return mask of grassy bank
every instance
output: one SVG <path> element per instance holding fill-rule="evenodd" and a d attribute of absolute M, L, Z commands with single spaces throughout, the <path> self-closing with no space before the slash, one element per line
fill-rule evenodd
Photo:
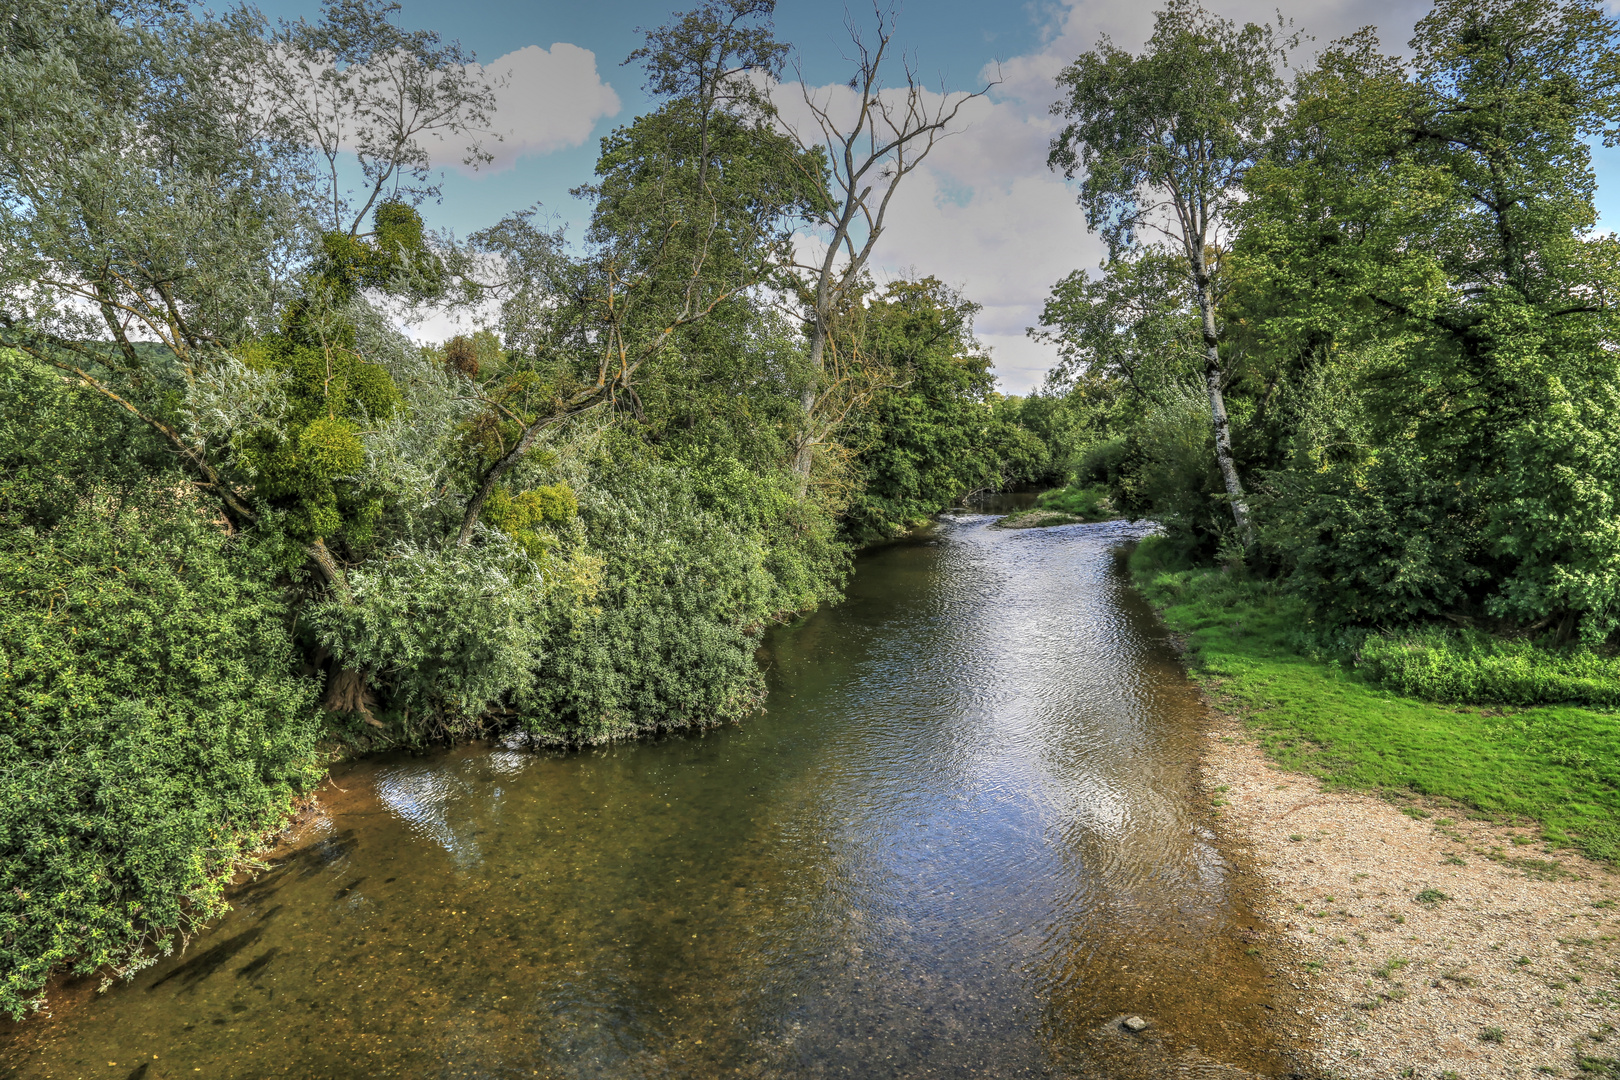
<path fill-rule="evenodd" d="M 1150 539 L 1131 555 L 1132 576 L 1172 630 L 1186 637 L 1190 673 L 1215 697 L 1246 718 L 1267 752 L 1287 768 L 1319 776 L 1331 786 L 1443 799 L 1491 816 L 1534 819 L 1546 841 L 1610 862 L 1620 861 L 1620 713 L 1574 704 L 1524 705 L 1427 700 L 1394 691 L 1377 676 L 1432 697 L 1446 697 L 1445 686 L 1461 687 L 1496 698 L 1534 698 L 1526 686 L 1591 701 L 1608 694 L 1608 665 L 1591 659 L 1532 661 L 1508 648 L 1498 663 L 1486 649 L 1398 642 L 1314 638 L 1302 603 L 1271 585 L 1215 569 L 1169 569 L 1163 545 Z M 1449 665 L 1464 673 L 1454 678 L 1424 670 Z M 1390 652 L 1420 660 L 1393 667 Z"/>

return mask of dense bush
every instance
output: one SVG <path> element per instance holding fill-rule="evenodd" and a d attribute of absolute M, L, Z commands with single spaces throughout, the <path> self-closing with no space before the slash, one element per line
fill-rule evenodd
<path fill-rule="evenodd" d="M 52 967 L 131 969 L 153 942 L 222 910 L 221 888 L 239 859 L 284 818 L 294 794 L 317 780 L 315 682 L 298 676 L 285 597 L 271 582 L 274 566 L 249 544 L 230 538 L 173 484 L 154 481 L 134 488 L 90 493 L 52 527 L 8 529 L 0 538 L 0 700 L 0 970 L 0 1009 L 18 1015 L 31 1004 Z"/>
<path fill-rule="evenodd" d="M 572 744 L 593 743 L 671 729 L 706 727 L 738 719 L 759 705 L 764 683 L 754 656 L 761 632 L 774 619 L 837 598 L 847 566 L 847 554 L 835 537 L 833 520 L 797 498 L 787 473 L 759 479 L 734 462 L 672 463 L 635 457 L 636 447 L 626 439 L 600 461 L 580 509 L 588 552 L 597 565 L 585 597 L 561 590 L 551 594 L 548 637 L 535 657 L 535 677 L 514 699 L 524 727 L 540 742 Z"/>

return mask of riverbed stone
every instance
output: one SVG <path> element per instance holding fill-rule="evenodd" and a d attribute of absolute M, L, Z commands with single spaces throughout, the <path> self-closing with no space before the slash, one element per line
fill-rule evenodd
<path fill-rule="evenodd" d="M 1148 1026 L 1147 1022 L 1139 1016 L 1133 1015 L 1122 1021 L 1122 1026 L 1133 1033 L 1142 1031 Z"/>

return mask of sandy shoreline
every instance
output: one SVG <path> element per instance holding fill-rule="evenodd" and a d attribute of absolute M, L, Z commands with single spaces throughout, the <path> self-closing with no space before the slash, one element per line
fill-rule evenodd
<path fill-rule="evenodd" d="M 1260 878 L 1252 902 L 1272 933 L 1280 982 L 1301 992 L 1300 1045 L 1311 1075 L 1336 1080 L 1619 1075 L 1620 1003 L 1620 874 L 1568 851 L 1549 851 L 1534 839 L 1538 830 L 1470 818 L 1465 811 L 1423 803 L 1403 807 L 1373 796 L 1325 791 L 1315 778 L 1283 771 L 1266 757 L 1236 718 L 1213 710 L 1200 775 L 1225 841 Z"/>

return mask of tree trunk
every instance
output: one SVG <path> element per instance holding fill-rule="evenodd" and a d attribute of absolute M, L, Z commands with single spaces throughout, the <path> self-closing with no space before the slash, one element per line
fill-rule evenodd
<path fill-rule="evenodd" d="M 818 317 L 812 331 L 810 354 L 811 380 L 801 394 L 801 403 L 804 413 L 805 430 L 796 453 L 793 468 L 799 479 L 799 499 L 803 499 L 807 493 L 809 478 L 813 462 L 813 450 L 816 440 L 813 435 L 813 416 L 823 369 L 826 339 L 825 322 Z"/>
<path fill-rule="evenodd" d="M 1254 538 L 1244 491 L 1233 455 L 1229 420 L 1221 387 L 1221 374 L 1212 289 L 1207 275 L 1200 266 L 1197 283 L 1205 350 L 1205 376 L 1210 405 L 1217 461 L 1228 495 L 1239 539 L 1246 550 L 1253 546 Z"/>
<path fill-rule="evenodd" d="M 456 540 L 456 546 L 465 547 L 470 544 L 483 507 L 501 478 L 525 456 L 543 431 L 582 412 L 593 403 L 593 399 L 606 392 L 606 385 L 599 384 L 578 393 L 557 412 L 537 420 L 527 426 L 513 448 L 488 468 L 481 479 L 479 487 L 466 506 Z"/>

